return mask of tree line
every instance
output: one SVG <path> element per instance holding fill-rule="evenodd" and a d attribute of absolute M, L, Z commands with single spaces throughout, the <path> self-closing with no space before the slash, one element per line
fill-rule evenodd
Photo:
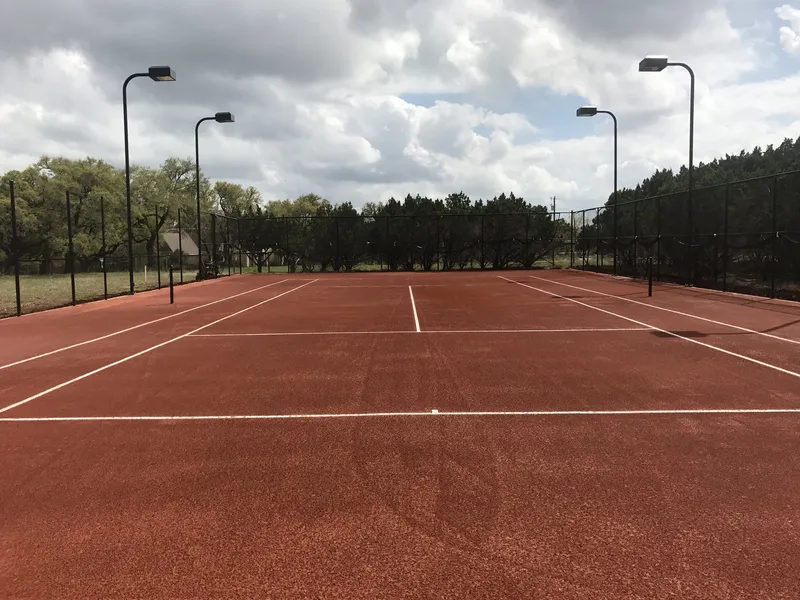
<path fill-rule="evenodd" d="M 213 228 L 208 216 L 201 224 L 206 261 L 236 245 L 260 270 L 271 260 L 307 270 L 350 270 L 365 262 L 380 262 L 390 269 L 504 268 L 516 265 L 529 267 L 575 239 L 577 248 L 586 251 L 600 238 L 604 253 L 611 249 L 615 227 L 620 239 L 638 238 L 637 244 L 652 244 L 658 233 L 669 235 L 685 245 L 687 236 L 699 245 L 718 232 L 741 235 L 732 244 L 755 245 L 763 261 L 764 235 L 772 231 L 775 219 L 789 240 L 800 228 L 800 182 L 797 177 L 770 178 L 729 187 L 721 184 L 789 171 L 800 165 L 800 140 L 787 139 L 779 146 L 726 156 L 695 168 L 696 189 L 691 210 L 685 192 L 689 170 L 659 170 L 632 188 L 620 189 L 616 212 L 613 193 L 602 206 L 582 215 L 578 225 L 566 214 L 553 215 L 544 204 L 528 202 L 511 192 L 476 201 L 461 191 L 439 199 L 409 194 L 402 199 L 366 203 L 359 211 L 349 201 L 336 204 L 312 193 L 293 199 L 265 201 L 257 189 L 225 181 L 211 182 L 200 172 L 201 210 L 237 220 L 229 239 L 228 227 Z M 67 256 L 66 192 L 70 192 L 74 259 L 87 268 L 103 257 L 126 253 L 127 231 L 124 171 L 98 158 L 77 160 L 45 156 L 25 169 L 0 176 L 0 266 L 8 273 L 15 255 L 45 262 Z M 157 168 L 133 167 L 131 185 L 134 251 L 152 258 L 161 234 L 176 227 L 180 208 L 182 229 L 196 238 L 195 165 L 191 159 L 170 158 Z M 15 182 L 18 236 L 13 248 L 9 212 L 9 181 Z M 638 259 L 635 251 L 620 250 L 623 261 Z M 99 198 L 104 202 L 104 232 L 100 222 Z M 669 244 L 663 260 L 670 261 Z M 775 215 L 775 192 L 779 197 Z M 218 247 L 210 248 L 213 237 Z"/>

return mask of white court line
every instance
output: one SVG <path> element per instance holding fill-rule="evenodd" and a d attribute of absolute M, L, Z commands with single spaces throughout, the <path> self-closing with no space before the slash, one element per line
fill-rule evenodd
<path fill-rule="evenodd" d="M 507 281 L 539 292 L 545 294 L 558 297 L 600 312 L 623 319 L 630 322 L 659 331 L 670 336 L 695 344 L 766 367 L 795 377 L 800 378 L 800 373 L 796 372 L 740 354 L 687 337 L 678 334 L 601 308 L 570 298 L 532 286 L 512 280 L 502 276 L 497 276 Z"/>
<path fill-rule="evenodd" d="M 420 324 L 419 321 L 416 308 L 415 301 L 412 289 L 410 285 L 408 287 L 410 295 L 415 323 L 416 327 L 416 332 L 421 332 Z"/>
<path fill-rule="evenodd" d="M 0 409 L 0 413 L 2 413 L 25 404 L 33 400 L 77 382 L 110 368 L 121 364 L 147 353 L 187 337 L 192 334 L 205 329 L 286 295 L 309 285 L 317 280 L 313 280 L 304 284 L 238 311 L 228 315 L 188 332 L 113 362 L 57 385 L 10 405 Z"/>
<path fill-rule="evenodd" d="M 597 295 L 618 299 L 648 307 L 699 320 L 770 338 L 795 344 L 800 344 L 800 340 L 796 340 L 747 328 L 740 326 L 707 318 L 701 316 L 635 300 L 629 298 L 606 293 L 561 282 L 542 278 L 530 275 L 531 278 L 571 288 L 596 294 Z"/>
<path fill-rule="evenodd" d="M 78 347 L 100 341 L 150 325 L 188 313 L 206 307 L 225 301 L 239 297 L 269 287 L 288 281 L 288 279 L 284 279 L 273 283 L 250 290 L 201 305 L 173 314 L 117 331 L 95 338 L 77 343 L 64 347 L 4 365 L 0 365 L 1 370 L 32 361 Z"/>
<path fill-rule="evenodd" d="M 516 416 L 541 417 L 556 416 L 583 416 L 688 415 L 721 414 L 725 415 L 748 414 L 800 414 L 800 408 L 755 408 L 751 409 L 675 409 L 589 410 L 479 411 L 438 411 L 350 413 L 246 415 L 180 415 L 108 416 L 62 417 L 12 417 L 0 418 L 0 422 L 12 423 L 33 422 L 86 422 L 109 421 L 217 421 L 250 420 L 256 421 L 275 420 L 347 419 L 401 417 L 471 417 Z"/>
<path fill-rule="evenodd" d="M 654 331 L 648 327 L 632 327 L 630 328 L 595 328 L 551 329 L 508 329 L 486 330 L 426 330 L 422 331 L 410 330 L 360 331 L 301 332 L 276 332 L 197 334 L 187 336 L 195 338 L 233 337 L 272 337 L 295 336 L 323 336 L 346 335 L 388 335 L 418 333 L 433 334 L 478 334 L 501 333 L 560 333 L 583 332 L 637 332 Z"/>

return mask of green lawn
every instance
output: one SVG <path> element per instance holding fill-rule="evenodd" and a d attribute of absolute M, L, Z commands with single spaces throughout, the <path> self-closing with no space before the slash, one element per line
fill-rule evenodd
<path fill-rule="evenodd" d="M 70 277 L 67 273 L 57 275 L 24 275 L 20 277 L 20 292 L 23 314 L 71 304 L 71 288 Z M 104 298 L 103 273 L 82 273 L 75 276 L 76 302 L 82 302 Z M 0 276 L 0 316 L 14 315 L 16 311 L 16 300 L 14 276 Z M 129 274 L 125 272 L 112 272 L 107 274 L 108 295 L 113 296 L 127 293 L 129 289 Z M 146 277 L 144 272 L 134 272 L 134 279 L 136 292 L 158 288 L 158 273 L 148 270 Z M 184 270 L 183 282 L 190 282 L 195 280 L 197 272 Z M 161 276 L 162 287 L 168 286 L 169 278 L 169 271 L 162 271 Z M 175 284 L 180 282 L 179 273 L 174 272 Z"/>

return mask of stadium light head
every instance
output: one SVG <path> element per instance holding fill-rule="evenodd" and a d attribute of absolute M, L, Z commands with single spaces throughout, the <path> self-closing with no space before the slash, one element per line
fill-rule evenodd
<path fill-rule="evenodd" d="M 668 65 L 668 56 L 647 56 L 639 62 L 639 72 L 659 72 L 665 69 Z"/>
<path fill-rule="evenodd" d="M 233 114 L 229 112 L 217 112 L 214 118 L 216 122 L 221 123 L 231 123 L 235 122 L 235 118 Z"/>
<path fill-rule="evenodd" d="M 160 82 L 175 81 L 176 79 L 176 73 L 168 66 L 153 66 L 148 69 L 148 75 L 152 80 Z"/>
<path fill-rule="evenodd" d="M 585 106 L 579 108 L 576 113 L 577 117 L 592 117 L 596 115 L 598 111 L 597 107 L 593 106 Z"/>

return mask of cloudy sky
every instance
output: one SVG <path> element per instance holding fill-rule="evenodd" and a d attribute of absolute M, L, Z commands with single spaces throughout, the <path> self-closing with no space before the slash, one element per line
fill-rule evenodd
<path fill-rule="evenodd" d="M 800 136 L 800 0 L 788 5 L 769 0 L 225 0 L 12 0 L 0 9 L 0 172 L 29 165 L 42 154 L 98 157 L 123 165 L 121 87 L 126 75 L 166 63 L 178 73 L 175 84 L 136 79 L 129 87 L 132 161 L 155 167 L 169 156 L 192 157 L 194 122 L 216 111 L 234 111 L 237 121 L 234 125 L 203 124 L 200 162 L 208 176 L 258 187 L 267 200 L 317 192 L 335 202 L 350 200 L 356 205 L 412 192 L 440 196 L 458 189 L 478 198 L 508 190 L 541 203 L 556 195 L 559 208 L 579 208 L 601 204 L 612 189 L 612 123 L 605 117 L 577 119 L 574 111 L 585 103 L 616 112 L 620 122 L 620 183 L 631 186 L 657 168 L 681 166 L 687 158 L 689 76 L 677 67 L 658 74 L 638 74 L 638 60 L 646 54 L 662 54 L 691 65 L 697 74 L 696 161 Z"/>

